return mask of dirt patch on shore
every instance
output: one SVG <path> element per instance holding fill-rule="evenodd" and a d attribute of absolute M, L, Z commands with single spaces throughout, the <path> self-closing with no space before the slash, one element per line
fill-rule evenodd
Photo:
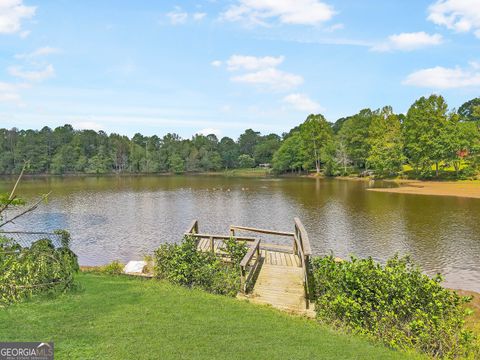
<path fill-rule="evenodd" d="M 368 189 L 370 191 L 396 193 L 407 194 L 426 195 L 449 196 L 472 198 L 480 198 L 480 182 L 476 181 L 441 182 L 429 181 L 424 181 L 409 180 L 405 181 L 399 181 L 399 187 L 393 188 L 374 188 Z"/>

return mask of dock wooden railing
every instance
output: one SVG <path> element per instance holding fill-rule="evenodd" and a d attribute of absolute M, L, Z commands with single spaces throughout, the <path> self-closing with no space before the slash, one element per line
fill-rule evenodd
<path fill-rule="evenodd" d="M 248 251 L 240 263 L 241 287 L 241 291 L 245 293 L 247 292 L 260 263 L 260 246 L 261 240 L 257 238 L 244 236 L 209 234 L 203 234 L 199 233 L 198 220 L 193 220 L 187 231 L 184 235 L 193 237 L 198 241 L 201 239 L 209 239 L 209 251 L 216 254 L 215 241 L 223 243 L 226 240 L 232 239 L 236 241 L 244 241 L 250 243 Z M 217 252 L 220 246 L 217 248 Z"/>
<path fill-rule="evenodd" d="M 258 267 L 260 263 L 260 246 L 261 240 L 257 238 L 252 245 L 249 250 L 240 263 L 241 275 L 241 288 L 242 292 L 246 293 L 248 292 L 248 288 L 252 280 L 254 275 L 257 271 Z M 251 264 L 253 259 L 254 255 L 256 255 L 255 260 L 253 264 Z"/>
<path fill-rule="evenodd" d="M 304 227 L 299 218 L 295 217 L 294 220 L 295 225 L 294 246 L 294 251 L 299 257 L 301 261 L 302 266 L 304 275 L 304 282 L 306 305 L 308 309 L 309 306 L 309 301 L 311 298 L 311 285 L 310 283 L 311 275 L 310 258 L 312 254 L 311 248 L 309 240 L 308 235 Z"/>
<path fill-rule="evenodd" d="M 199 230 L 198 224 L 198 220 L 193 220 L 191 224 L 185 233 L 186 234 L 192 235 L 193 234 L 198 234 Z"/>
<path fill-rule="evenodd" d="M 253 232 L 267 234 L 271 235 L 284 236 L 290 237 L 294 235 L 294 233 L 290 232 L 275 231 L 275 230 L 262 229 L 250 227 L 232 225 L 230 227 L 230 231 L 231 235 L 235 235 L 235 230 L 240 230 Z"/>

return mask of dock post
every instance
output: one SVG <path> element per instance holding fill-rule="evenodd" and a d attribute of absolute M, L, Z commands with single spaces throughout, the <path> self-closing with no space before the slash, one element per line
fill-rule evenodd
<path fill-rule="evenodd" d="M 212 237 L 209 238 L 210 244 L 210 249 L 213 254 L 214 252 L 214 238 Z"/>
<path fill-rule="evenodd" d="M 241 291 L 244 293 L 246 293 L 246 280 L 245 276 L 246 270 L 245 272 L 245 267 L 241 266 Z"/>

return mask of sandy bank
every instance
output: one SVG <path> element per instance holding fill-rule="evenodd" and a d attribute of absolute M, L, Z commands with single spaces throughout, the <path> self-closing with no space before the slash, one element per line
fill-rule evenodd
<path fill-rule="evenodd" d="M 450 196 L 470 198 L 480 198 L 480 182 L 476 181 L 439 182 L 431 181 L 402 180 L 397 182 L 401 185 L 397 188 L 376 188 L 368 189 L 369 191 L 384 192 L 408 194 L 445 196 Z"/>

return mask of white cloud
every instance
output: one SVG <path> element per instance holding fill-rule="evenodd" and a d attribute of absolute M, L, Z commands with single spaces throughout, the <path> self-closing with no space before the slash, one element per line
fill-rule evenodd
<path fill-rule="evenodd" d="M 0 102 L 19 102 L 20 100 L 20 96 L 15 85 L 3 82 L 0 82 Z"/>
<path fill-rule="evenodd" d="M 282 63 L 284 60 L 284 56 L 274 57 L 269 56 L 261 57 L 250 56 L 238 55 L 232 55 L 227 61 L 228 70 L 232 71 L 239 70 L 246 70 L 250 71 L 275 67 Z"/>
<path fill-rule="evenodd" d="M 23 54 L 19 54 L 15 55 L 15 58 L 20 59 L 29 59 L 38 57 L 45 56 L 52 54 L 60 53 L 60 49 L 47 46 L 44 47 L 38 48 L 38 49 L 30 53 Z"/>
<path fill-rule="evenodd" d="M 273 90 L 283 91 L 288 90 L 294 88 L 303 83 L 303 79 L 301 76 L 281 71 L 275 68 L 268 68 L 253 72 L 242 75 L 232 77 L 231 80 L 234 82 L 250 84 L 254 85 L 265 86 Z"/>
<path fill-rule="evenodd" d="M 296 109 L 302 111 L 311 113 L 315 113 L 321 111 L 322 107 L 316 102 L 309 98 L 306 94 L 294 93 L 288 95 L 284 97 L 283 101 L 291 105 Z"/>
<path fill-rule="evenodd" d="M 17 84 L 2 82 L 0 82 L 0 102 L 11 102 L 19 104 L 21 104 L 21 101 L 20 90 L 29 87 L 27 84 Z"/>
<path fill-rule="evenodd" d="M 184 12 L 178 7 L 177 7 L 172 11 L 166 14 L 166 15 L 170 20 L 171 24 L 175 25 L 180 24 L 185 24 L 188 19 L 188 13 Z"/>
<path fill-rule="evenodd" d="M 233 55 L 225 62 L 228 71 L 240 71 L 245 73 L 233 76 L 229 79 L 234 82 L 255 85 L 277 91 L 285 91 L 294 88 L 304 82 L 301 76 L 282 71 L 276 68 L 285 60 L 284 56 L 280 56 L 276 57 L 270 56 L 259 57 L 242 55 Z M 223 63 L 217 60 L 211 64 L 215 66 L 221 66 Z"/>
<path fill-rule="evenodd" d="M 24 68 L 17 66 L 13 66 L 8 68 L 8 72 L 13 76 L 29 81 L 39 82 L 51 77 L 54 76 L 55 72 L 53 66 L 50 64 L 45 67 L 44 69 L 36 71 L 27 71 L 22 69 Z"/>
<path fill-rule="evenodd" d="M 0 33 L 9 34 L 16 33 L 21 30 L 21 23 L 23 19 L 31 18 L 35 13 L 36 8 L 32 6 L 27 6 L 23 5 L 22 0 L 0 0 Z"/>
<path fill-rule="evenodd" d="M 343 23 L 337 23 L 330 26 L 325 29 L 326 32 L 335 32 L 335 31 L 344 29 L 345 27 Z"/>
<path fill-rule="evenodd" d="M 193 19 L 197 21 L 199 21 L 206 17 L 207 14 L 206 13 L 198 12 L 193 14 Z"/>
<path fill-rule="evenodd" d="M 437 25 L 441 25 L 458 32 L 466 32 L 473 31 L 476 36 L 480 39 L 480 0 L 438 0 L 428 8 L 429 13 L 428 19 Z"/>
<path fill-rule="evenodd" d="M 323 2 L 316 0 L 239 0 L 237 4 L 231 6 L 222 14 L 221 18 L 230 21 L 243 21 L 251 24 L 268 25 L 268 19 L 277 19 L 280 23 L 302 25 L 317 25 L 329 20 L 336 14 L 333 7 Z"/>
<path fill-rule="evenodd" d="M 220 129 L 214 128 L 205 128 L 201 130 L 197 133 L 206 136 L 212 134 L 216 135 L 218 139 L 219 137 L 220 139 L 222 132 Z"/>
<path fill-rule="evenodd" d="M 215 67 L 220 67 L 222 65 L 222 61 L 218 60 L 215 60 L 211 62 L 211 65 Z"/>
<path fill-rule="evenodd" d="M 431 68 L 424 69 L 411 73 L 403 82 L 404 85 L 409 85 L 419 87 L 438 89 L 448 89 L 468 87 L 480 87 L 480 70 L 475 66 L 471 66 L 470 68 L 464 69 L 460 67 L 448 68 L 439 66 Z"/>
<path fill-rule="evenodd" d="M 388 41 L 374 46 L 371 48 L 373 51 L 377 51 L 381 52 L 397 50 L 404 51 L 410 51 L 430 46 L 440 45 L 443 41 L 442 35 L 438 34 L 430 34 L 423 32 L 414 32 L 410 33 L 404 33 L 396 34 L 389 36 Z"/>

